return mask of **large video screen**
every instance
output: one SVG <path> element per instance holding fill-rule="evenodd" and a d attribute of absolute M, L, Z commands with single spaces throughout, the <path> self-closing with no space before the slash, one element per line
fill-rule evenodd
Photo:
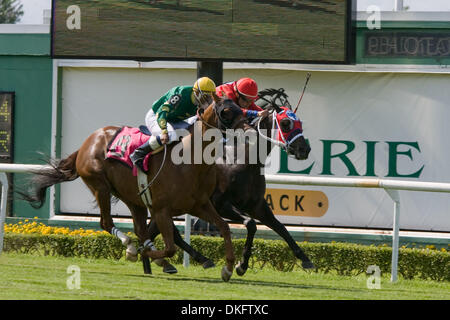
<path fill-rule="evenodd" d="M 351 14 L 351 0 L 53 0 L 52 43 L 52 57 L 57 58 L 87 58 L 147 60 L 185 60 L 198 61 L 211 59 L 224 61 L 263 62 L 348 63 L 349 33 Z"/>

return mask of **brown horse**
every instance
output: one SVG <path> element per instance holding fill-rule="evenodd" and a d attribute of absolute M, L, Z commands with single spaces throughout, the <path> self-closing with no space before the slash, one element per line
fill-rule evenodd
<path fill-rule="evenodd" d="M 217 211 L 222 217 L 234 222 L 243 223 L 247 229 L 247 239 L 244 246 L 243 258 L 236 267 L 237 274 L 242 276 L 248 268 L 249 260 L 251 256 L 253 240 L 257 229 L 255 219 L 272 229 L 285 240 L 297 258 L 301 260 L 303 268 L 307 269 L 314 268 L 313 264 L 289 233 L 285 226 L 275 217 L 265 198 L 266 184 L 265 177 L 261 174 L 266 158 L 274 146 L 272 142 L 277 143 L 285 150 L 288 155 L 293 156 L 298 160 L 304 160 L 308 158 L 311 148 L 304 137 L 300 119 L 295 116 L 284 89 L 266 89 L 259 92 L 258 105 L 271 111 L 268 117 L 260 120 L 260 124 L 255 124 L 256 128 L 260 127 L 271 132 L 273 128 L 279 134 L 277 141 L 259 133 L 258 138 L 262 143 L 267 142 L 267 146 L 259 163 L 255 164 L 246 163 L 242 164 L 217 164 L 218 184 L 211 200 Z M 175 234 L 175 243 L 206 268 L 213 266 L 213 262 L 194 249 L 182 239 L 181 234 Z M 151 240 L 160 233 L 152 220 L 149 226 Z M 283 133 L 286 137 L 285 142 L 280 145 L 279 142 Z M 174 273 L 173 265 L 169 268 L 164 269 Z M 274 122 L 279 117 L 279 126 Z M 246 150 L 247 155 L 250 150 Z M 173 229 L 178 233 L 177 229 Z"/>
<path fill-rule="evenodd" d="M 217 183 L 215 164 L 206 164 L 203 160 L 202 164 L 175 164 L 161 152 L 151 156 L 149 162 L 148 180 L 154 180 L 150 188 L 152 198 L 151 219 L 155 221 L 162 235 L 165 245 L 164 250 L 157 250 L 150 241 L 147 226 L 147 208 L 139 195 L 137 179 L 133 175 L 131 169 L 114 160 L 106 159 L 107 146 L 121 127 L 109 126 L 97 130 L 87 138 L 80 148 L 65 159 L 52 161 L 52 169 L 34 173 L 31 183 L 31 190 L 20 194 L 35 208 L 41 207 L 45 200 L 46 189 L 55 184 L 76 179 L 80 177 L 94 195 L 101 213 L 100 222 L 101 228 L 119 237 L 124 245 L 128 246 L 127 257 L 137 257 L 137 253 L 128 237 L 115 228 L 111 214 L 111 195 L 123 201 L 131 211 L 135 232 L 140 242 L 147 250 L 142 251 L 143 258 L 160 259 L 173 256 L 176 251 L 172 217 L 190 213 L 217 226 L 224 237 L 226 265 L 222 270 L 222 279 L 227 282 L 232 275 L 235 259 L 228 224 L 219 216 L 210 199 Z M 195 124 L 188 129 L 190 134 L 182 140 L 194 139 L 196 134 L 204 134 L 210 127 L 222 129 L 243 129 L 245 124 L 241 109 L 229 99 L 223 100 L 214 95 L 214 101 L 198 116 L 201 120 L 199 130 L 194 130 Z M 177 143 L 172 143 L 165 148 L 168 155 Z M 208 146 L 208 142 L 202 141 L 202 151 Z M 191 151 L 191 158 L 196 155 Z"/>

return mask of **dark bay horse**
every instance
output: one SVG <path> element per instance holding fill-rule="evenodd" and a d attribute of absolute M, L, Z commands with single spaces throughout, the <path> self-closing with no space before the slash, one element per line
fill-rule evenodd
<path fill-rule="evenodd" d="M 261 172 L 264 167 L 265 158 L 255 164 L 235 164 L 231 165 L 217 164 L 218 178 L 218 183 L 211 199 L 217 211 L 222 217 L 245 225 L 247 229 L 247 237 L 243 252 L 243 259 L 236 267 L 237 275 L 244 275 L 248 267 L 254 236 L 257 230 L 255 219 L 269 227 L 282 237 L 293 251 L 296 257 L 302 261 L 302 267 L 306 269 L 313 268 L 313 264 L 296 243 L 283 224 L 277 220 L 265 199 L 266 184 L 265 177 Z M 273 143 L 278 143 L 290 156 L 294 156 L 298 160 L 306 160 L 311 149 L 302 134 L 301 121 L 293 114 L 291 106 L 283 89 L 267 89 L 260 92 L 258 104 L 272 111 L 269 117 L 254 125 L 256 128 L 265 129 L 269 132 L 273 129 L 277 131 L 278 137 L 271 138 L 262 134 L 258 135 L 258 139 L 265 139 L 267 143 L 267 153 L 263 156 L 267 157 L 273 147 Z M 179 234 L 175 236 L 176 244 L 191 255 L 193 259 L 207 267 L 213 266 L 212 262 L 187 244 Z M 152 241 L 159 233 L 157 227 L 152 220 L 149 226 L 150 234 Z M 281 142 L 283 136 L 285 141 Z M 176 227 L 174 232 L 178 233 Z"/>
<path fill-rule="evenodd" d="M 100 222 L 101 228 L 121 239 L 123 244 L 128 246 L 127 256 L 137 256 L 137 252 L 130 244 L 130 239 L 115 227 L 111 214 L 111 195 L 123 201 L 131 211 L 135 232 L 141 244 L 153 249 L 143 250 L 142 255 L 155 260 L 173 256 L 176 251 L 172 218 L 186 213 L 194 215 L 217 226 L 225 242 L 225 255 L 226 265 L 222 270 L 222 279 L 227 282 L 232 275 L 235 259 L 228 224 L 219 216 L 210 199 L 217 183 L 216 165 L 203 162 L 199 164 L 174 164 L 169 157 L 165 158 L 162 152 L 151 156 L 149 162 L 148 180 L 153 179 L 158 170 L 159 174 L 150 188 L 152 198 L 151 219 L 160 230 L 165 244 L 164 250 L 157 250 L 149 240 L 147 225 L 148 214 L 146 205 L 138 194 L 138 183 L 130 168 L 115 160 L 105 159 L 108 145 L 121 127 L 109 126 L 97 130 L 88 137 L 79 149 L 63 160 L 54 160 L 52 168 L 48 170 L 35 172 L 30 184 L 31 191 L 21 193 L 22 197 L 35 207 L 41 207 L 45 200 L 46 189 L 55 184 L 73 180 L 80 177 L 94 195 L 101 213 Z M 243 129 L 245 125 L 242 110 L 231 100 L 223 100 L 214 95 L 214 100 L 198 117 L 202 120 L 196 122 L 200 127 L 197 133 L 203 135 L 208 128 L 231 129 Z M 182 139 L 194 139 L 194 125 L 189 128 L 190 134 Z M 178 143 L 174 143 L 166 146 L 168 153 Z M 202 140 L 202 151 L 209 143 Z"/>

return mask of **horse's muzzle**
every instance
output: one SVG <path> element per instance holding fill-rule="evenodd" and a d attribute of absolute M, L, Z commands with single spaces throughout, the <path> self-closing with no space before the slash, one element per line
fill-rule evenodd
<path fill-rule="evenodd" d="M 304 160 L 308 159 L 311 149 L 309 145 L 306 145 L 305 147 L 295 150 L 294 148 L 290 147 L 288 149 L 288 154 L 294 155 L 297 160 Z"/>

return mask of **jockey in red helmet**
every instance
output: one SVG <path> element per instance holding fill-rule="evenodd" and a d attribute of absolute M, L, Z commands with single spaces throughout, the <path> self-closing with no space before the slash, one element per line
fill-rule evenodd
<path fill-rule="evenodd" d="M 232 100 L 241 107 L 245 116 L 248 118 L 253 118 L 257 116 L 262 117 L 267 117 L 268 111 L 263 109 L 256 105 L 254 101 L 258 98 L 258 88 L 256 83 L 253 79 L 249 78 L 242 78 L 238 80 L 233 82 L 229 82 L 221 85 L 216 88 L 216 94 L 221 97 L 227 97 Z"/>

